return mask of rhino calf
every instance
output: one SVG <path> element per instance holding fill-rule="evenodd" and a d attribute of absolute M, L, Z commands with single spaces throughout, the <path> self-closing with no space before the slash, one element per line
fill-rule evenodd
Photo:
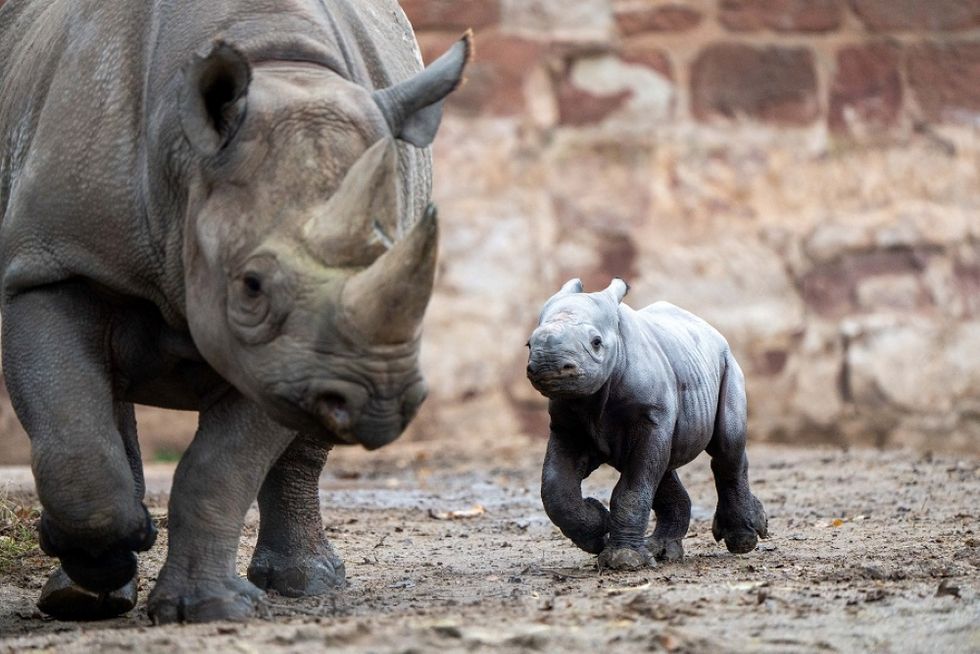
<path fill-rule="evenodd" d="M 152 547 L 156 532 L 143 503 L 144 486 L 134 403 L 199 412 L 198 432 L 176 470 L 170 499 L 168 555 L 147 605 L 154 622 L 246 619 L 254 613 L 265 588 L 291 596 L 321 594 L 344 582 L 344 565 L 323 535 L 317 483 L 329 449 L 337 443 L 379 448 L 400 436 L 427 394 L 418 361 L 421 321 L 433 287 L 437 247 L 437 217 L 430 205 L 432 144 L 446 98 L 460 83 L 472 50 L 468 35 L 424 71 L 415 36 L 396 0 L 24 0 L 0 5 L 0 251 L 3 369 L 16 412 L 31 438 L 33 471 L 42 506 L 41 547 L 62 562 L 41 592 L 40 609 L 59 618 L 104 618 L 127 611 L 136 603 L 137 553 Z M 237 548 L 246 510 L 258 497 L 260 530 L 246 581 L 234 572 Z"/>
<path fill-rule="evenodd" d="M 659 302 L 637 312 L 621 302 L 629 287 L 618 278 L 603 292 L 584 293 L 581 281 L 574 279 L 546 302 L 528 344 L 530 351 L 527 375 L 533 386 L 549 400 L 551 431 L 542 475 L 542 498 L 547 514 L 566 536 L 586 552 L 599 554 L 599 566 L 625 570 L 650 564 L 655 560 L 676 560 L 683 557 L 682 541 L 690 524 L 691 502 L 675 471 L 705 451 L 709 453 L 719 499 L 712 531 L 734 553 L 750 552 L 767 533 L 767 518 L 761 503 L 749 490 L 746 452 L 746 401 L 744 377 L 723 336 L 703 320 L 669 303 Z M 581 482 L 601 464 L 610 464 L 622 474 L 612 494 L 609 511 L 595 498 L 582 499 Z M 645 539 L 651 508 L 656 516 L 656 531 Z"/>

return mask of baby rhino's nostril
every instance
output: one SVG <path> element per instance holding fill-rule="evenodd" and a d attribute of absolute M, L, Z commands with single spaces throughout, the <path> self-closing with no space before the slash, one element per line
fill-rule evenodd
<path fill-rule="evenodd" d="M 570 363 L 567 363 L 563 365 L 562 370 L 565 371 L 573 371 L 577 368 L 574 364 Z"/>

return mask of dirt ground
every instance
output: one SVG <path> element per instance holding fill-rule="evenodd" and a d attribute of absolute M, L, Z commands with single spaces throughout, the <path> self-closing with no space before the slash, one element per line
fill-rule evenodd
<path fill-rule="evenodd" d="M 169 652 L 173 651 L 296 652 L 330 648 L 352 652 L 499 651 L 594 651 L 753 652 L 980 652 L 980 459 L 865 450 L 849 452 L 753 446 L 750 450 L 752 484 L 769 511 L 771 537 L 749 555 L 732 556 L 711 538 L 710 525 L 715 496 L 705 456 L 680 472 L 696 506 L 683 561 L 632 573 L 598 573 L 593 557 L 574 548 L 546 519 L 537 493 L 544 441 L 521 441 L 472 450 L 445 443 L 403 443 L 373 454 L 350 450 L 335 452 L 322 480 L 323 510 L 333 542 L 346 559 L 349 586 L 332 597 L 304 600 L 269 597 L 265 617 L 246 623 L 153 628 L 145 615 L 145 598 L 164 556 L 165 530 L 153 551 L 142 557 L 140 608 L 125 618 L 101 623 L 61 623 L 40 616 L 33 604 L 52 562 L 33 551 L 0 578 L 0 652 L 33 650 Z M 149 469 L 151 509 L 163 516 L 171 468 L 155 465 Z M 0 469 L 0 491 L 16 499 L 31 482 L 25 468 Z M 603 468 L 586 482 L 586 491 L 606 501 L 616 478 Z M 257 513 L 252 509 L 240 550 L 239 569 L 244 573 L 256 535 Z M 445 512 L 475 509 L 473 517 L 446 519 Z"/>

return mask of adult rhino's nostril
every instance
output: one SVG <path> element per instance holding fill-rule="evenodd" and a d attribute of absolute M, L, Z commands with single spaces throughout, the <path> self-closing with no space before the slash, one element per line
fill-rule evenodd
<path fill-rule="evenodd" d="M 342 396 L 334 394 L 327 394 L 320 398 L 317 403 L 317 410 L 320 417 L 328 428 L 335 434 L 339 435 L 347 433 L 351 428 L 351 415 L 346 401 Z"/>
<path fill-rule="evenodd" d="M 570 372 L 576 370 L 577 366 L 571 363 L 567 363 L 562 366 L 562 370 L 568 372 Z"/>

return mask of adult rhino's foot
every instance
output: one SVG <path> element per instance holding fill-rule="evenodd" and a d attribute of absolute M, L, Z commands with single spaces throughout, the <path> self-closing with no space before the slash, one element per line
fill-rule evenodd
<path fill-rule="evenodd" d="M 598 558 L 599 569 L 627 570 L 633 570 L 655 565 L 654 559 L 645 548 L 637 549 L 625 547 L 606 547 L 600 554 Z"/>
<path fill-rule="evenodd" d="M 106 537 L 107 542 L 94 549 L 92 543 L 85 547 L 78 547 L 76 538 L 53 522 L 45 512 L 42 516 L 39 532 L 40 548 L 49 555 L 58 557 L 64 571 L 71 580 L 87 590 L 97 593 L 110 593 L 125 586 L 137 575 L 137 551 L 146 551 L 152 547 L 157 537 L 157 530 L 144 505 L 139 505 L 140 516 L 130 522 L 137 526 L 130 531 Z M 92 549 L 97 550 L 96 554 L 91 553 Z"/>
<path fill-rule="evenodd" d="M 651 555 L 658 561 L 679 561 L 683 559 L 684 555 L 683 547 L 681 539 L 664 539 L 652 536 L 647 539 L 647 548 Z"/>
<path fill-rule="evenodd" d="M 346 582 L 346 574 L 343 560 L 337 555 L 330 545 L 324 542 L 315 553 L 293 554 L 284 554 L 262 546 L 257 547 L 248 569 L 248 579 L 259 588 L 265 590 L 273 590 L 286 597 L 298 597 L 324 595 L 344 586 Z"/>
<path fill-rule="evenodd" d="M 98 620 L 112 618 L 126 613 L 135 607 L 137 600 L 137 577 L 133 577 L 120 588 L 107 592 L 95 592 L 87 590 L 72 580 L 61 566 L 50 575 L 42 590 L 37 605 L 42 612 L 60 620 Z"/>
<path fill-rule="evenodd" d="M 747 553 L 755 549 L 759 538 L 768 538 L 768 519 L 762 504 L 756 497 L 750 494 L 747 501 L 741 502 L 733 506 L 724 506 L 720 504 L 715 514 L 712 527 L 712 532 L 716 541 L 724 540 L 727 548 L 730 552 L 738 554 Z"/>
<path fill-rule="evenodd" d="M 207 583 L 203 582 L 183 588 L 178 588 L 164 580 L 160 581 L 151 593 L 148 603 L 148 614 L 154 624 L 189 623 L 200 623 L 214 621 L 245 621 L 255 616 L 261 603 L 264 599 L 265 593 L 246 580 L 236 577 L 230 577 L 224 580 Z"/>

